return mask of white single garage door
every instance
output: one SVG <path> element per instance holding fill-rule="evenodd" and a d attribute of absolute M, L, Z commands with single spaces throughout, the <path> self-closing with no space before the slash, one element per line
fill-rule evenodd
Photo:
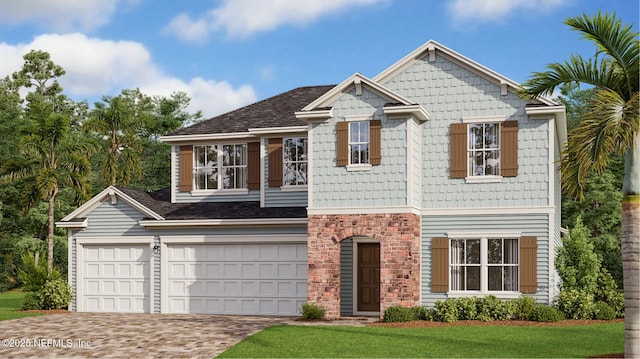
<path fill-rule="evenodd" d="M 307 248 L 305 243 L 252 244 L 180 244 L 168 245 L 168 274 L 167 279 L 168 311 L 172 313 L 195 313 L 257 315 L 299 315 L 299 308 L 307 299 Z"/>
<path fill-rule="evenodd" d="M 150 312 L 150 249 L 148 245 L 117 245 L 112 246 L 98 245 L 83 245 L 82 311 L 91 312 Z"/>

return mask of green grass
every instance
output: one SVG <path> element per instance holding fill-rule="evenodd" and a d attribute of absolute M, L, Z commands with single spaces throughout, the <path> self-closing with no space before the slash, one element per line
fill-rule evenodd
<path fill-rule="evenodd" d="M 32 316 L 36 316 L 41 314 L 32 313 L 16 312 L 21 309 L 24 298 L 24 293 L 21 291 L 10 291 L 8 292 L 0 293 L 0 321 L 13 319 Z"/>
<path fill-rule="evenodd" d="M 342 326 L 304 326 L 282 325 L 271 327 L 245 339 L 219 356 L 223 358 L 242 357 L 345 357 L 440 357 L 472 358 L 525 357 L 529 358 L 542 357 L 582 358 L 609 353 L 622 353 L 624 349 L 624 323 L 617 322 L 582 326 L 543 327 L 493 326 L 459 326 L 428 328 L 350 327 Z"/>

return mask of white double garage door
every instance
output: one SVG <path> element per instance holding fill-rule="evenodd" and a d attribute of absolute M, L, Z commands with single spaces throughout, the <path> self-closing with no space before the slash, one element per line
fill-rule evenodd
<path fill-rule="evenodd" d="M 190 313 L 256 315 L 298 315 L 301 304 L 307 300 L 307 243 L 163 243 L 155 252 L 152 244 L 84 244 L 80 246 L 79 267 L 83 269 L 78 277 L 78 310 L 92 312 L 154 312 L 154 293 L 160 288 L 160 312 L 165 313 Z M 158 276 L 156 260 L 160 262 Z M 154 281 L 161 281 L 159 286 Z"/>

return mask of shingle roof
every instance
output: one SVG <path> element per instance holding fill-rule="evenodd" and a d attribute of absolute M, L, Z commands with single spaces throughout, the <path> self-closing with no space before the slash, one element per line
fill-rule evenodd
<path fill-rule="evenodd" d="M 305 124 L 295 117 L 295 113 L 334 87 L 336 85 L 326 85 L 324 86 L 313 86 L 297 88 L 266 99 L 235 110 L 209 119 L 171 133 L 167 136 L 248 132 L 248 128 L 264 128 L 298 126 Z"/>
<path fill-rule="evenodd" d="M 252 219 L 281 218 L 307 218 L 306 207 L 275 207 L 261 208 L 259 202 L 238 202 L 224 203 L 216 202 L 180 203 L 170 203 L 170 189 L 168 188 L 152 192 L 147 192 L 128 188 L 118 187 L 120 191 L 164 218 L 166 220 L 186 220 L 209 219 Z"/>

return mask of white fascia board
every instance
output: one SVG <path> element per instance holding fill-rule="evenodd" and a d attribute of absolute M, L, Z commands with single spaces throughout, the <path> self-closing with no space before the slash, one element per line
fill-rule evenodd
<path fill-rule="evenodd" d="M 410 206 L 404 206 L 402 207 L 353 207 L 331 208 L 307 208 L 308 215 L 320 215 L 343 214 L 347 215 L 352 214 L 399 214 L 410 213 L 420 215 L 420 211 L 418 208 Z"/>
<path fill-rule="evenodd" d="M 81 222 L 74 221 L 62 222 L 64 221 L 55 222 L 56 227 L 63 228 L 86 228 L 88 225 L 88 218 L 83 218 L 85 219 Z"/>
<path fill-rule="evenodd" d="M 206 227 L 229 226 L 298 226 L 307 225 L 307 217 L 303 218 L 290 218 L 246 219 L 214 219 L 192 220 L 145 220 L 139 221 L 139 224 L 144 227 Z"/>
<path fill-rule="evenodd" d="M 430 114 L 420 105 L 415 104 L 413 105 L 393 106 L 383 107 L 384 113 L 389 116 L 400 116 L 409 114 L 418 120 L 422 122 L 430 120 Z"/>
<path fill-rule="evenodd" d="M 430 40 L 416 49 L 394 64 L 377 75 L 371 80 L 382 85 L 410 66 L 425 55 L 429 51 L 436 51 L 466 67 L 472 71 L 491 79 L 496 83 L 500 85 L 506 85 L 516 91 L 522 88 L 520 84 L 482 65 L 459 53 L 433 40 Z M 549 105 L 557 105 L 557 103 L 541 96 L 538 100 L 543 103 Z"/>
<path fill-rule="evenodd" d="M 273 134 L 288 133 L 305 132 L 308 130 L 308 126 L 304 125 L 299 126 L 280 127 L 264 128 L 251 128 L 247 130 L 252 134 L 258 135 Z"/>
<path fill-rule="evenodd" d="M 109 186 L 104 190 L 61 220 L 60 222 L 68 222 L 75 218 L 87 217 L 85 216 L 97 207 L 108 197 L 118 197 L 137 210 L 146 215 L 157 220 L 161 220 L 164 218 L 150 209 L 131 198 L 124 193 L 113 186 Z"/>
<path fill-rule="evenodd" d="M 160 139 L 163 142 L 169 143 L 180 142 L 194 141 L 223 140 L 231 139 L 248 138 L 253 138 L 257 137 L 253 134 L 248 132 L 241 132 L 239 133 L 210 134 L 185 135 L 169 136 L 161 136 Z"/>
<path fill-rule="evenodd" d="M 383 97 L 385 97 L 395 102 L 405 105 L 415 104 L 402 96 L 371 80 L 364 76 L 358 73 L 356 73 L 302 109 L 302 112 L 314 111 L 314 109 L 319 108 L 326 107 L 341 96 L 351 88 L 357 84 L 361 86 L 366 86 Z"/>
<path fill-rule="evenodd" d="M 312 122 L 323 122 L 333 117 L 333 108 L 321 110 L 305 111 L 301 111 L 295 112 L 296 118 L 307 123 Z"/>
<path fill-rule="evenodd" d="M 183 244 L 210 244 L 263 243 L 304 243 L 308 240 L 306 234 L 279 234 L 275 235 L 197 235 L 175 236 L 160 236 L 161 243 L 166 245 Z"/>

